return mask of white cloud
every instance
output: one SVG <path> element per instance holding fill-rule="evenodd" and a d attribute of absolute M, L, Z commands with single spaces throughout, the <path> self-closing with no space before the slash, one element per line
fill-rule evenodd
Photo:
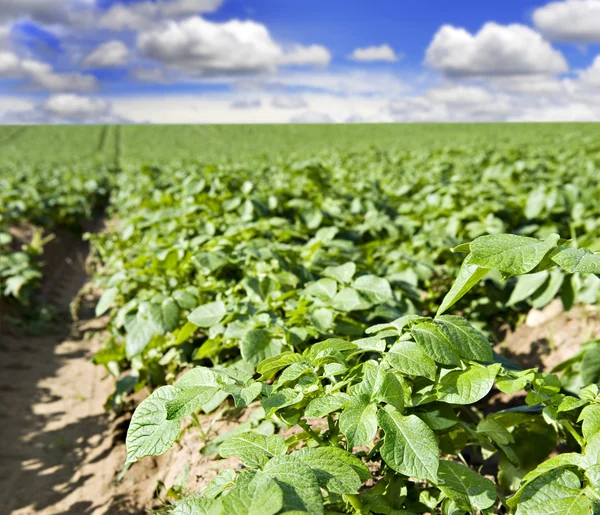
<path fill-rule="evenodd" d="M 425 65 L 451 76 L 489 76 L 541 74 L 554 74 L 568 71 L 568 65 L 564 57 L 537 33 L 528 27 L 516 24 L 504 26 L 493 23 L 486 23 L 477 34 L 473 35 L 464 29 L 446 25 L 442 26 L 435 35 L 426 53 Z"/>
<path fill-rule="evenodd" d="M 102 68 L 121 67 L 127 64 L 129 57 L 129 51 L 127 47 L 122 41 L 114 40 L 102 44 L 98 47 L 83 60 L 83 65 L 88 68 Z"/>
<path fill-rule="evenodd" d="M 441 87 L 433 88 L 427 91 L 426 95 L 433 103 L 462 106 L 460 105 L 487 104 L 494 102 L 494 95 L 482 88 L 474 86 L 454 85 L 449 87 Z"/>
<path fill-rule="evenodd" d="M 262 24 L 252 21 L 231 20 L 223 23 L 214 23 L 197 16 L 180 21 L 169 21 L 139 33 L 137 40 L 137 47 L 141 55 L 159 62 L 171 69 L 183 71 L 192 75 L 208 76 L 250 74 L 273 72 L 277 69 L 278 65 L 325 66 L 331 57 L 327 49 L 319 45 L 305 46 L 295 45 L 287 53 L 274 41 L 266 27 Z"/>
<path fill-rule="evenodd" d="M 303 97 L 298 95 L 285 94 L 276 95 L 272 100 L 271 106 L 281 109 L 300 109 L 308 107 L 308 103 L 306 101 Z"/>
<path fill-rule="evenodd" d="M 29 102 L 13 102 L 10 108 L 6 109 L 0 118 L 3 123 L 30 124 L 58 124 L 73 123 L 77 124 L 126 123 L 130 121 L 115 114 L 110 103 L 105 99 L 93 98 L 72 94 L 59 94 L 49 97 L 46 101 L 36 104 Z M 0 109 L 2 105 L 0 100 Z"/>
<path fill-rule="evenodd" d="M 212 23 L 200 17 L 194 17 L 178 22 L 168 22 L 158 27 L 139 33 L 136 46 L 142 55 L 160 62 L 170 68 L 183 70 L 192 74 L 207 75 L 269 71 L 273 71 L 282 55 L 281 48 L 274 42 L 265 26 L 256 22 L 234 20 L 224 23 Z"/>
<path fill-rule="evenodd" d="M 591 66 L 584 70 L 579 73 L 579 80 L 581 85 L 585 87 L 600 87 L 600 54 L 594 60 Z"/>
<path fill-rule="evenodd" d="M 22 18 L 26 18 L 43 23 L 60 23 L 68 20 L 67 3 L 65 0 L 0 0 L 0 20 L 13 20 Z"/>
<path fill-rule="evenodd" d="M 94 90 L 97 86 L 97 81 L 93 76 L 81 74 L 77 72 L 68 72 L 60 73 L 54 71 L 51 65 L 39 61 L 31 60 L 23 60 L 11 52 L 0 52 L 0 77 L 17 78 L 28 79 L 33 88 L 41 89 L 53 92 L 82 91 L 89 91 Z"/>
<path fill-rule="evenodd" d="M 363 48 L 357 48 L 347 57 L 351 60 L 361 62 L 396 62 L 402 57 L 395 53 L 395 52 L 388 44 L 383 44 L 379 46 L 371 46 Z"/>
<path fill-rule="evenodd" d="M 28 111 L 34 108 L 32 103 L 26 99 L 21 98 L 12 96 L 0 96 L 0 123 L 11 123 L 11 120 L 9 118 L 10 112 L 15 110 L 24 111 Z"/>
<path fill-rule="evenodd" d="M 84 123 L 95 121 L 99 119 L 104 118 L 110 113 L 110 106 L 107 101 L 71 94 L 61 94 L 50 97 L 44 104 L 44 110 L 51 115 L 62 119 L 76 121 Z"/>
<path fill-rule="evenodd" d="M 0 52 L 0 77 L 18 77 L 21 72 L 21 61 L 16 55 L 11 52 L 3 51 L 5 52 Z"/>
<path fill-rule="evenodd" d="M 283 55 L 280 59 L 279 63 L 283 65 L 307 66 L 326 67 L 331 60 L 331 54 L 328 49 L 321 45 L 315 45 L 317 44 L 308 46 L 296 45 L 283 54 Z"/>
<path fill-rule="evenodd" d="M 155 2 L 146 1 L 127 4 L 115 4 L 100 17 L 99 23 L 101 27 L 115 31 L 148 29 L 156 23 L 161 21 L 182 18 L 201 13 L 212 12 L 218 9 L 223 0 L 159 0 Z"/>
<path fill-rule="evenodd" d="M 559 41 L 582 43 L 600 43 L 600 0 L 568 0 L 552 2 L 535 10 L 533 14 L 533 20 L 535 27 L 549 39 Z"/>
<path fill-rule="evenodd" d="M 495 77 L 487 81 L 488 85 L 497 90 L 512 94 L 534 96 L 555 96 L 564 95 L 566 92 L 565 80 L 550 76 L 511 76 L 507 77 Z"/>

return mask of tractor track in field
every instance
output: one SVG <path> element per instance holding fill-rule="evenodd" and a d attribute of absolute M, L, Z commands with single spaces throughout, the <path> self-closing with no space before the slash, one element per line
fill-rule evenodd
<path fill-rule="evenodd" d="M 14 515 L 141 515 L 157 504 L 156 491 L 158 481 L 171 486 L 187 465 L 191 465 L 190 488 L 199 488 L 226 466 L 237 464 L 237 460 L 215 460 L 199 453 L 205 443 L 196 431 L 184 431 L 178 446 L 165 455 L 142 460 L 131 467 L 120 483 L 116 482 L 125 460 L 125 435 L 132 411 L 119 413 L 105 411 L 104 406 L 116 383 L 102 367 L 93 364 L 91 358 L 102 346 L 107 337 L 104 327 L 108 320 L 95 318 L 94 309 L 97 298 L 94 291 L 80 296 L 80 291 L 89 281 L 85 265 L 90 247 L 77 234 L 55 229 L 57 237 L 44 248 L 44 278 L 38 295 L 56 310 L 56 323 L 42 334 L 34 334 L 5 320 L 17 312 L 5 304 L 0 306 L 0 406 L 3 418 L 0 428 L 0 505 L 3 513 Z M 199 416 L 207 432 L 210 425 L 214 434 L 235 428 L 235 420 Z M 71 317 L 71 304 L 74 299 L 79 299 L 76 322 Z M 91 232 L 102 231 L 103 221 L 84 229 Z M 139 403 L 146 393 L 140 391 L 132 401 Z"/>
<path fill-rule="evenodd" d="M 84 264 L 89 248 L 78 236 L 58 231 L 58 237 L 45 248 L 45 276 L 39 295 L 57 310 L 57 323 L 43 335 L 32 335 L 3 321 L 0 330 L 0 405 L 3 415 L 0 456 L 0 504 L 3 512 L 18 515 L 39 514 L 131 514 L 144 513 L 141 503 L 148 502 L 148 496 L 137 499 L 123 487 L 115 486 L 114 482 L 125 457 L 123 420 L 105 411 L 103 405 L 115 385 L 104 370 L 91 362 L 92 354 L 99 349 L 105 336 L 102 332 L 102 324 L 92 320 L 94 298 L 84 298 L 80 310 L 80 320 L 74 323 L 70 315 L 70 304 L 88 280 Z"/>

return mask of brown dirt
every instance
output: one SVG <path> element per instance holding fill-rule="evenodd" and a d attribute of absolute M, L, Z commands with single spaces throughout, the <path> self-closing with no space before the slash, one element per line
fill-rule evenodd
<path fill-rule="evenodd" d="M 104 411 L 104 404 L 114 388 L 114 380 L 104 370 L 91 362 L 91 357 L 102 345 L 105 336 L 102 320 L 93 320 L 94 296 L 83 295 L 77 322 L 72 322 L 69 305 L 88 280 L 84 266 L 89 250 L 87 244 L 75 235 L 60 231 L 58 235 L 44 250 L 44 279 L 39 295 L 58 310 L 56 323 L 42 335 L 33 335 L 0 319 L 0 411 L 4 414 L 0 430 L 0 504 L 2 513 L 57 515 L 141 514 L 157 504 L 155 497 L 158 480 L 170 486 L 188 463 L 192 467 L 188 488 L 194 489 L 204 485 L 226 466 L 237 466 L 237 460 L 214 461 L 199 452 L 204 445 L 197 429 L 184 432 L 179 444 L 164 456 L 144 459 L 132 466 L 119 484 L 115 483 L 125 459 L 124 439 L 131 412 L 118 415 Z M 212 434 L 230 430 L 234 423 L 214 415 L 200 418 L 205 429 L 212 425 Z M 0 305 L 0 313 L 14 315 L 14 306 Z"/>
<path fill-rule="evenodd" d="M 600 337 L 600 312 L 593 306 L 579 306 L 568 312 L 563 312 L 561 301 L 557 299 L 541 310 L 533 310 L 529 313 L 526 323 L 507 335 L 504 341 L 497 346 L 496 351 L 513 359 L 524 367 L 537 367 L 544 371 L 549 372 L 558 364 L 570 358 L 579 351 L 580 345 L 590 340 Z"/>

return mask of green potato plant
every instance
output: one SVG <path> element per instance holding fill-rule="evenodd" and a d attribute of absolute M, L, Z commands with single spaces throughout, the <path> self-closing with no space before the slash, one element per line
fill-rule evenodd
<path fill-rule="evenodd" d="M 179 436 L 181 420 L 228 397 L 240 408 L 259 401 L 266 417 L 276 419 L 295 431 L 289 438 L 252 432 L 234 435 L 219 446 L 221 457 L 239 457 L 243 468 L 221 472 L 205 490 L 174 505 L 173 514 L 289 514 L 293 513 L 420 514 L 435 512 L 451 514 L 508 512 L 520 515 L 544 515 L 550 513 L 589 514 L 596 510 L 600 492 L 597 474 L 600 448 L 600 391 L 597 384 L 586 385 L 575 395 L 565 392 L 557 375 L 509 368 L 494 354 L 487 338 L 464 317 L 446 313 L 487 274 L 495 270 L 507 277 L 533 274 L 559 267 L 569 273 L 600 274 L 600 256 L 585 249 L 575 249 L 555 234 L 542 240 L 505 233 L 480 237 L 454 250 L 467 253 L 456 280 L 434 316 L 409 315 L 367 328 L 363 339 L 329 338 L 300 351 L 289 350 L 264 357 L 254 371 L 238 368 L 196 367 L 180 377 L 173 385 L 159 388 L 136 408 L 127 434 L 127 464 L 166 452 Z M 481 402 L 494 387 L 507 395 L 524 394 L 523 406 L 484 413 Z M 495 482 L 481 473 L 492 466 Z M 560 442 L 565 451 L 548 458 Z"/>

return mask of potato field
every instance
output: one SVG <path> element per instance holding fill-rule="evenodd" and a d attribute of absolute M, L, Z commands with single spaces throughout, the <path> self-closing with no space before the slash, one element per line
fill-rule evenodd
<path fill-rule="evenodd" d="M 589 515 L 600 511 L 600 127 L 593 124 L 354 125 L 331 126 L 169 126 L 0 127 L 0 274 L 1 288 L 0 403 L 6 419 L 0 478 L 7 513 L 230 515 L 402 515 L 443 514 Z"/>

